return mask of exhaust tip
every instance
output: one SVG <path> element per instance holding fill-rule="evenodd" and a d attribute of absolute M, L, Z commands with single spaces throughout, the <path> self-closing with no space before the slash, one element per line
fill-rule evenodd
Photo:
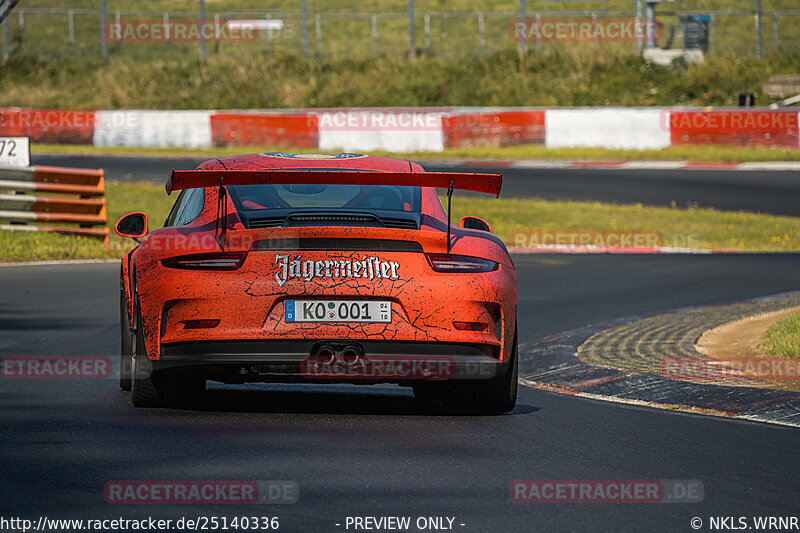
<path fill-rule="evenodd" d="M 318 347 L 314 355 L 318 358 L 321 363 L 326 364 L 332 364 L 334 361 L 336 356 L 336 352 L 332 346 L 325 344 Z"/>
<path fill-rule="evenodd" d="M 353 366 L 359 363 L 362 356 L 360 348 L 354 345 L 347 345 L 341 352 L 340 359 L 343 363 L 349 366 Z"/>

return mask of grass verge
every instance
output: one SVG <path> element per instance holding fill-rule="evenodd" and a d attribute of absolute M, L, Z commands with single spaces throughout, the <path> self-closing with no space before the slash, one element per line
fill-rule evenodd
<path fill-rule="evenodd" d="M 711 209 L 684 209 L 573 202 L 554 202 L 536 199 L 491 199 L 457 195 L 453 202 L 453 220 L 458 221 L 464 215 L 480 215 L 492 225 L 495 233 L 512 246 L 511 233 L 538 230 L 654 231 L 661 233 L 664 246 L 693 247 L 742 251 L 800 252 L 800 218 L 740 212 L 728 212 Z M 129 242 L 114 236 L 110 247 L 94 239 L 38 233 L 0 231 L 0 262 L 65 259 L 108 258 L 118 257 Z M 163 184 L 152 182 L 123 183 L 108 182 L 106 194 L 110 229 L 120 216 L 133 210 L 147 213 L 151 229 L 158 228 L 167 215 L 174 199 L 165 195 Z"/>
<path fill-rule="evenodd" d="M 728 162 L 800 161 L 800 150 L 774 147 L 746 147 L 715 145 L 703 146 L 670 147 L 660 150 L 613 150 L 598 148 L 571 148 L 549 149 L 541 145 L 518 145 L 505 147 L 476 147 L 453 149 L 437 152 L 392 153 L 376 151 L 369 154 L 421 161 L 432 159 L 518 160 L 524 159 L 545 160 L 647 161 L 654 160 L 663 161 Z M 45 155 L 101 155 L 143 157 L 195 157 L 199 159 L 265 152 L 286 151 L 301 153 L 319 151 L 315 149 L 304 149 L 272 147 L 253 147 L 231 146 L 208 149 L 119 147 L 94 147 L 86 145 L 68 145 L 32 144 L 31 153 Z"/>
<path fill-rule="evenodd" d="M 773 102 L 761 90 L 771 75 L 796 73 L 800 56 L 797 51 L 761 60 L 732 53 L 712 54 L 703 64 L 659 66 L 644 61 L 631 46 L 595 48 L 591 46 L 552 47 L 520 56 L 513 44 L 507 41 L 502 51 L 457 58 L 422 57 L 412 62 L 400 57 L 352 59 L 310 59 L 255 51 L 241 56 L 214 54 L 205 61 L 187 58 L 171 59 L 167 50 L 136 58 L 113 57 L 109 60 L 54 59 L 51 53 L 32 58 L 17 55 L 4 64 L 0 85 L 0 106 L 59 107 L 110 109 L 239 109 L 328 107 L 421 106 L 737 106 L 740 93 L 753 93 L 759 106 Z"/>
<path fill-rule="evenodd" d="M 771 326 L 765 333 L 762 346 L 767 355 L 788 357 L 795 359 L 800 359 L 800 313 L 795 313 L 780 320 Z"/>

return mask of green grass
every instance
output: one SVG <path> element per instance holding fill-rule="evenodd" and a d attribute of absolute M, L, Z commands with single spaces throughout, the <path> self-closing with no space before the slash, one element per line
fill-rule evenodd
<path fill-rule="evenodd" d="M 109 258 L 120 257 L 128 249 L 132 248 L 132 241 L 118 237 L 112 230 L 118 218 L 129 212 L 138 211 L 148 214 L 150 229 L 161 227 L 176 196 L 168 197 L 165 192 L 163 183 L 141 182 L 133 184 L 108 182 L 106 186 L 108 225 L 111 231 L 111 242 L 106 245 L 94 238 L 67 236 L 56 234 L 0 231 L 0 261 L 25 261 L 67 259 Z"/>
<path fill-rule="evenodd" d="M 124 109 L 234 109 L 375 106 L 736 106 L 740 93 L 754 93 L 759 106 L 772 102 L 761 94 L 761 87 L 771 75 L 800 72 L 800 52 L 762 60 L 731 55 L 714 57 L 704 64 L 672 68 L 648 64 L 631 52 L 611 52 L 589 47 L 570 50 L 554 49 L 521 57 L 512 49 L 475 57 L 452 59 L 424 58 L 412 63 L 400 58 L 362 59 L 303 59 L 295 56 L 253 55 L 241 58 L 214 56 L 205 63 L 191 59 L 154 58 L 146 61 L 118 58 L 109 61 L 14 58 L 0 68 L 0 106 Z"/>
<path fill-rule="evenodd" d="M 510 244 L 512 232 L 536 230 L 645 230 L 661 232 L 664 244 L 668 246 L 686 246 L 747 251 L 798 252 L 800 248 L 800 219 L 760 214 L 728 212 L 706 209 L 655 208 L 638 205 L 611 205 L 598 203 L 552 202 L 535 199 L 497 199 L 456 196 L 453 201 L 453 220 L 457 222 L 463 215 L 477 215 L 487 220 L 493 227 L 495 233 Z M 20 261 L 62 259 L 109 258 L 118 257 L 131 246 L 130 241 L 113 236 L 109 247 L 93 239 L 38 233 L 0 231 L 0 261 Z M 133 211 L 147 213 L 151 230 L 160 227 L 175 198 L 166 196 L 162 182 L 122 183 L 108 182 L 106 192 L 110 229 L 121 215 Z"/>
<path fill-rule="evenodd" d="M 454 158 L 463 159 L 508 160 L 533 159 L 544 160 L 584 160 L 629 161 L 659 160 L 664 161 L 731 162 L 800 161 L 800 150 L 774 147 L 744 147 L 719 145 L 671 147 L 660 150 L 612 150 L 600 148 L 571 148 L 549 149 L 541 145 L 518 145 L 506 147 L 475 147 L 452 149 L 436 152 L 393 153 L 373 151 L 369 154 L 419 161 L 424 163 L 425 159 L 439 159 Z M 231 146 L 208 149 L 117 147 L 93 147 L 86 145 L 56 145 L 32 144 L 31 151 L 36 154 L 74 155 L 115 155 L 137 157 L 188 157 L 207 158 L 276 151 L 317 152 L 319 149 L 310 149 L 271 147 L 253 147 Z"/>
<path fill-rule="evenodd" d="M 762 346 L 767 355 L 788 357 L 795 359 L 800 359 L 800 313 L 795 313 L 780 320 L 771 326 L 764 335 L 764 340 Z"/>
<path fill-rule="evenodd" d="M 511 245 L 512 233 L 536 230 L 599 230 L 622 231 L 638 230 L 660 232 L 664 246 L 688 247 L 740 251 L 800 252 L 800 218 L 740 212 L 729 212 L 706 208 L 675 208 L 645 207 L 641 205 L 612 205 L 595 202 L 554 202 L 536 199 L 510 199 L 498 200 L 468 197 L 457 198 L 453 200 L 454 221 L 467 214 L 480 216 L 491 224 L 495 233 Z"/>

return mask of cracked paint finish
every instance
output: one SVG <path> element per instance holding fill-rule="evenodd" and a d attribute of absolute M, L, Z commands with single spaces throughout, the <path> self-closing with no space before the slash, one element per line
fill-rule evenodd
<path fill-rule="evenodd" d="M 433 188 L 422 188 L 422 224 L 420 230 L 350 227 L 312 227 L 245 229 L 229 196 L 225 252 L 247 253 L 242 266 L 232 271 L 184 270 L 163 266 L 162 259 L 188 254 L 218 252 L 220 248 L 214 239 L 218 188 L 207 188 L 201 214 L 186 226 L 160 229 L 149 234 L 132 254 L 132 263 L 127 282 L 138 294 L 148 357 L 158 360 L 162 344 L 179 342 L 288 339 L 318 340 L 337 339 L 464 343 L 500 346 L 501 361 L 509 359 L 516 320 L 516 273 L 504 245 L 496 236 L 473 230 L 451 227 L 451 253 L 493 260 L 499 265 L 493 272 L 470 274 L 435 273 L 425 254 L 446 252 L 447 216 Z M 289 300 L 337 299 L 376 299 L 392 301 L 392 323 L 286 323 L 284 303 Z M 276 278 L 281 268 L 278 255 L 301 256 L 303 261 L 361 261 L 369 257 L 399 264 L 395 277 L 366 278 L 325 276 L 310 279 L 290 278 L 281 286 Z M 417 242 L 423 252 L 348 251 L 344 250 L 315 251 L 292 248 L 290 244 L 301 239 L 317 238 L 376 239 Z M 253 155 L 204 162 L 199 169 L 266 168 Z M 205 329 L 183 329 L 184 320 L 220 319 L 218 327 Z M 452 322 L 486 322 L 489 331 L 457 331 Z M 289 160 L 289 166 L 333 166 L 330 161 Z M 421 166 L 389 159 L 391 172 L 403 164 L 406 172 L 419 172 Z M 253 249 L 257 242 L 289 244 L 284 248 Z M 504 325 L 499 339 L 495 335 L 494 321 L 499 312 Z M 358 159 L 349 161 L 350 166 L 358 165 Z M 129 306 L 134 292 L 128 291 Z"/>

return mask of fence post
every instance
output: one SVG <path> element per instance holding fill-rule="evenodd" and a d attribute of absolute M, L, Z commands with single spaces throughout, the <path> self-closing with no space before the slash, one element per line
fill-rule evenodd
<path fill-rule="evenodd" d="M 525 23 L 526 9 L 525 0 L 519 0 L 519 18 L 521 23 Z M 525 36 L 519 41 L 519 53 L 524 54 L 526 50 Z"/>
<path fill-rule="evenodd" d="M 170 40 L 169 12 L 164 12 L 162 16 L 162 23 L 163 21 L 164 30 L 165 42 L 169 42 Z"/>
<path fill-rule="evenodd" d="M 321 30 L 321 18 L 320 14 L 315 14 L 315 29 L 316 51 L 316 55 L 320 55 L 322 51 L 321 42 L 322 35 Z"/>
<path fill-rule="evenodd" d="M 265 38 L 267 46 L 268 51 L 273 51 L 273 45 L 272 30 L 270 27 L 265 33 Z M 267 13 L 269 14 L 265 14 L 265 19 L 272 19 L 271 14 Z"/>
<path fill-rule="evenodd" d="M 635 23 L 636 39 L 637 51 L 641 54 L 643 47 L 642 21 L 642 0 L 636 0 L 636 16 Z"/>
<path fill-rule="evenodd" d="M 654 31 L 655 21 L 655 4 L 651 2 L 645 2 L 645 48 L 656 48 L 656 36 Z"/>
<path fill-rule="evenodd" d="M 712 13 L 710 23 L 710 34 L 709 51 L 713 53 L 715 42 L 715 19 Z"/>
<path fill-rule="evenodd" d="M 378 56 L 378 31 L 377 16 L 372 14 L 371 23 L 372 45 L 372 52 L 374 56 Z"/>
<path fill-rule="evenodd" d="M 74 41 L 74 18 L 73 11 L 69 9 L 68 14 L 68 41 L 73 44 Z"/>
<path fill-rule="evenodd" d="M 762 42 L 761 21 L 761 0 L 755 0 L 755 14 L 756 36 L 757 58 L 761 60 L 763 56 Z"/>
<path fill-rule="evenodd" d="M 215 12 L 214 17 L 214 33 L 215 37 L 214 48 L 214 53 L 215 55 L 219 53 L 221 40 L 220 19 L 220 14 Z"/>
<path fill-rule="evenodd" d="M 415 44 L 414 11 L 414 0 L 408 0 L 407 7 L 408 17 L 408 21 L 409 57 L 410 60 L 414 60 L 416 56 Z"/>
<path fill-rule="evenodd" d="M 300 0 L 301 31 L 302 47 L 302 52 L 303 56 L 307 58 L 309 56 L 308 39 L 307 15 L 306 0 Z"/>
<path fill-rule="evenodd" d="M 205 21 L 205 5 L 204 0 L 199 0 L 198 11 L 198 27 L 200 35 L 199 38 L 199 46 L 200 56 L 201 60 L 206 61 L 206 43 L 203 34 L 203 28 Z"/>
<path fill-rule="evenodd" d="M 3 62 L 5 63 L 9 58 L 9 21 L 7 17 L 3 22 Z"/>
<path fill-rule="evenodd" d="M 108 47 L 106 31 L 106 21 L 107 15 L 106 0 L 100 0 L 100 22 L 101 44 L 101 56 L 104 60 L 108 58 Z"/>
<path fill-rule="evenodd" d="M 424 17 L 424 43 L 426 54 L 429 54 L 431 45 L 430 42 L 430 15 L 426 14 Z"/>
<path fill-rule="evenodd" d="M 479 49 L 481 53 L 485 52 L 485 37 L 484 18 L 484 14 L 478 14 L 478 21 L 479 43 Z"/>
<path fill-rule="evenodd" d="M 535 19 L 537 29 L 537 33 L 536 46 L 537 50 L 541 50 L 542 46 L 542 29 L 541 16 L 538 12 Z"/>
<path fill-rule="evenodd" d="M 773 19 L 774 41 L 774 47 L 777 53 L 779 49 L 779 36 L 778 15 L 776 12 L 773 12 Z"/>

